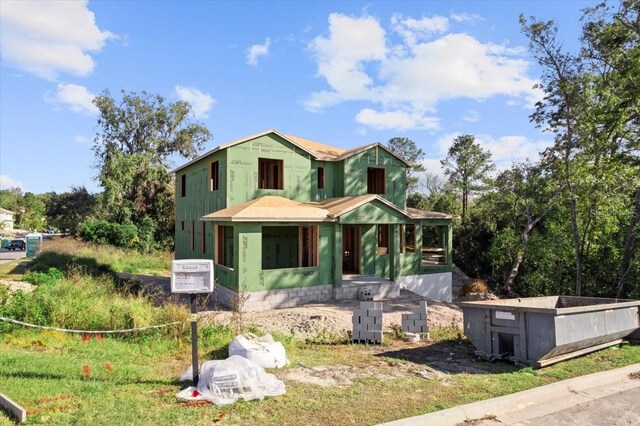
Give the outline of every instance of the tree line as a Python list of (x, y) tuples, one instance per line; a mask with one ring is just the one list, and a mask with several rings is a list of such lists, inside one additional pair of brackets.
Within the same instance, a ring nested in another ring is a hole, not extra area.
[[(639, 1), (624, 1), (614, 5), (605, 3), (584, 10), (579, 52), (569, 52), (564, 49), (554, 22), (520, 16), (521, 29), (528, 39), (530, 52), (543, 70), (538, 87), (545, 95), (535, 106), (531, 121), (553, 136), (553, 144), (536, 159), (513, 165), (506, 170), (496, 171), (489, 152), (482, 149), (472, 135), (462, 135), (454, 140), (446, 158), (442, 162), (447, 179), (443, 180), (433, 173), (425, 173), (409, 194), (408, 204), (415, 207), (459, 214), (462, 220), (454, 228), (454, 260), (467, 274), (487, 280), (495, 290), (505, 294), (528, 296), (555, 294), (640, 298), (640, 272), (637, 243), (640, 231), (640, 38)], [(419, 163), (420, 155), (412, 162)]]

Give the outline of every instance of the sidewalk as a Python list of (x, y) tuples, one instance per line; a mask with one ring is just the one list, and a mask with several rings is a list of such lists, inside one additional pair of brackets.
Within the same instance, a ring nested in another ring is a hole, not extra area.
[(640, 425), (640, 363), (615, 370), (602, 372), (567, 380), (501, 397), (460, 406), (424, 415), (399, 420), (384, 424), (385, 426), (442, 425), (538, 425), (543, 424), (547, 426), (560, 425)]

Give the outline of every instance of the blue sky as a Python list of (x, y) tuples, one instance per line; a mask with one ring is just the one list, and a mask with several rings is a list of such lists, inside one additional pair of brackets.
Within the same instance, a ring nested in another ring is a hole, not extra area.
[(579, 35), (581, 10), (596, 2), (572, 1), (289, 2), (129, 1), (66, 2), (1, 0), (0, 13), (0, 189), (15, 186), (34, 193), (67, 191), (71, 185), (85, 185), (91, 192), (99, 191), (95, 176), (92, 142), (97, 130), (93, 96), (108, 88), (115, 95), (121, 89), (162, 94), (168, 101), (187, 100), (193, 103), (195, 119), (204, 123), (214, 134), (206, 149), (271, 128), (346, 149), (399, 136), (412, 138), (426, 153), (426, 166), (435, 173), (453, 138), (460, 133), (474, 134), (502, 168), (514, 161), (533, 157), (552, 141), (550, 135), (541, 133), (528, 119), (539, 93), (532, 88), (541, 73), (529, 54), (518, 23), (519, 13), (557, 21), (567, 48), (576, 48)]

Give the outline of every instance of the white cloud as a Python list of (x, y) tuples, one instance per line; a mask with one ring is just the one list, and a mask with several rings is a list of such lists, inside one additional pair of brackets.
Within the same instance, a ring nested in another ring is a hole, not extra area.
[(187, 102), (191, 104), (193, 113), (196, 118), (207, 118), (208, 114), (216, 100), (207, 94), (194, 87), (187, 87), (176, 85), (175, 90), (179, 99)]
[(478, 135), (476, 140), (484, 150), (489, 150), (492, 154), (492, 159), (499, 169), (508, 167), (515, 161), (522, 161), (529, 159), (536, 162), (540, 152), (553, 144), (553, 141), (537, 140), (530, 140), (524, 136), (519, 136), (513, 135), (494, 138), (488, 135)]
[(380, 61), (386, 57), (385, 32), (375, 18), (371, 17), (353, 18), (338, 13), (334, 13), (329, 16), (329, 37), (318, 36), (309, 44), (318, 64), (318, 75), (325, 78), (332, 90), (312, 93), (310, 98), (305, 104), (308, 110), (315, 111), (334, 104), (349, 100), (368, 99), (377, 97), (370, 88), (373, 82), (364, 69), (364, 64), (369, 61)]
[(444, 170), (440, 162), (440, 159), (426, 159), (422, 161), (425, 171), (429, 172), (438, 176), (441, 180), (446, 181), (447, 179), (446, 175), (444, 174)]
[[(492, 160), (496, 165), (498, 169), (504, 169), (510, 166), (514, 162), (522, 161), (529, 159), (533, 161), (537, 161), (539, 157), (539, 153), (553, 144), (553, 140), (531, 140), (524, 136), (515, 135), (511, 135), (496, 137), (484, 134), (474, 135), (476, 141), (483, 149), (491, 152), (492, 156)], [(452, 144), (453, 140), (463, 134), (460, 132), (454, 132), (442, 136), (437, 140), (436, 145), (440, 155), (444, 158)]]
[(73, 139), (74, 142), (78, 144), (86, 144), (90, 142), (91, 141), (88, 137), (80, 135), (76, 135)]
[(100, 51), (108, 39), (115, 37), (111, 32), (102, 30), (96, 25), (95, 16), (88, 8), (88, 1), (3, 1), (0, 16), (0, 49), (4, 60), (12, 65), (46, 79), (53, 80), (61, 73), (69, 73), (79, 76), (86, 76), (94, 70), (95, 63), (90, 53)]
[(87, 88), (80, 85), (60, 83), (57, 86), (57, 92), (52, 95), (46, 95), (45, 98), (48, 102), (67, 105), (72, 111), (90, 115), (96, 115), (100, 112), (97, 107), (92, 103), (95, 97), (93, 93), (89, 92)]
[(523, 58), (524, 47), (482, 42), (467, 34), (461, 33), (441, 34), (447, 31), (448, 18), (434, 16), (418, 20), (395, 15), (391, 19), (391, 28), (402, 36), (402, 43), (394, 45), (385, 30), (377, 19), (369, 16), (355, 17), (334, 13), (329, 16), (329, 36), (318, 36), (309, 44), (318, 68), (318, 75), (326, 80), (330, 88), (312, 93), (305, 102), (305, 107), (313, 112), (347, 101), (363, 101), (381, 105), (383, 112), (374, 116), (372, 108), (365, 108), (358, 113), (357, 122), (365, 121), (375, 128), (389, 128), (379, 123), (399, 123), (396, 129), (409, 130), (405, 127), (413, 122), (414, 128), (434, 128), (416, 117), (424, 116), (425, 111), (436, 113), (438, 104), (444, 101), (463, 98), (480, 101), (495, 96), (506, 96), (530, 107), (540, 95), (532, 88), (537, 81), (527, 76), (530, 63)]
[(449, 22), (448, 18), (440, 16), (424, 17), (418, 20), (413, 18), (405, 18), (400, 14), (394, 14), (391, 19), (391, 26), (393, 30), (402, 36), (407, 44), (411, 46), (422, 40), (427, 40), (435, 34), (440, 34), (446, 32), (449, 26)]
[(0, 190), (3, 190), (17, 187), (22, 189), (24, 188), (23, 183), (19, 181), (12, 178), (8, 175), (0, 175)]
[(485, 19), (481, 16), (477, 14), (468, 13), (464, 12), (460, 13), (453, 13), (453, 11), (450, 15), (451, 19), (457, 22), (467, 22), (474, 23), (480, 21)]
[(470, 122), (478, 122), (480, 116), (478, 111), (473, 110), (469, 110), (462, 118), (464, 120)]
[(360, 111), (356, 116), (356, 121), (361, 124), (368, 126), (376, 130), (387, 130), (392, 129), (397, 130), (422, 129), (436, 129), (439, 125), (439, 118), (427, 116), (418, 111), (407, 112), (399, 110), (378, 112), (368, 108)]
[(258, 58), (262, 56), (266, 57), (269, 55), (269, 51), (271, 42), (271, 39), (267, 37), (264, 44), (255, 44), (250, 47), (247, 51), (247, 64), (254, 66), (254, 67), (258, 65)]

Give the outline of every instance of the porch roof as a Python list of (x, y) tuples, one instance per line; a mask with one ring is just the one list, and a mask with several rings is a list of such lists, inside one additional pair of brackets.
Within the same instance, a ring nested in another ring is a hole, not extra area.
[(327, 210), (317, 206), (301, 202), (278, 196), (264, 196), (259, 198), (211, 213), (201, 217), (200, 221), (220, 221), (243, 222), (285, 222), (289, 221), (296, 222), (318, 222), (330, 220)]
[(445, 219), (450, 220), (457, 219), (459, 216), (438, 212), (428, 211), (407, 207), (406, 211), (411, 219)]
[(392, 203), (376, 194), (367, 194), (367, 195), (332, 198), (314, 202), (301, 202), (278, 196), (265, 196), (202, 216), (200, 221), (233, 222), (332, 222), (338, 221), (340, 217), (366, 204), (379, 202), (397, 213), (398, 217), (403, 216), (409, 219), (440, 219), (451, 220), (457, 217), (443, 213), (426, 211), (410, 208), (403, 210), (399, 208)]
[(363, 205), (377, 200), (399, 213), (408, 217), (407, 213), (397, 207), (392, 203), (376, 194), (366, 194), (368, 195), (342, 197), (326, 199), (315, 203), (323, 208), (327, 209), (331, 218), (336, 218)]

